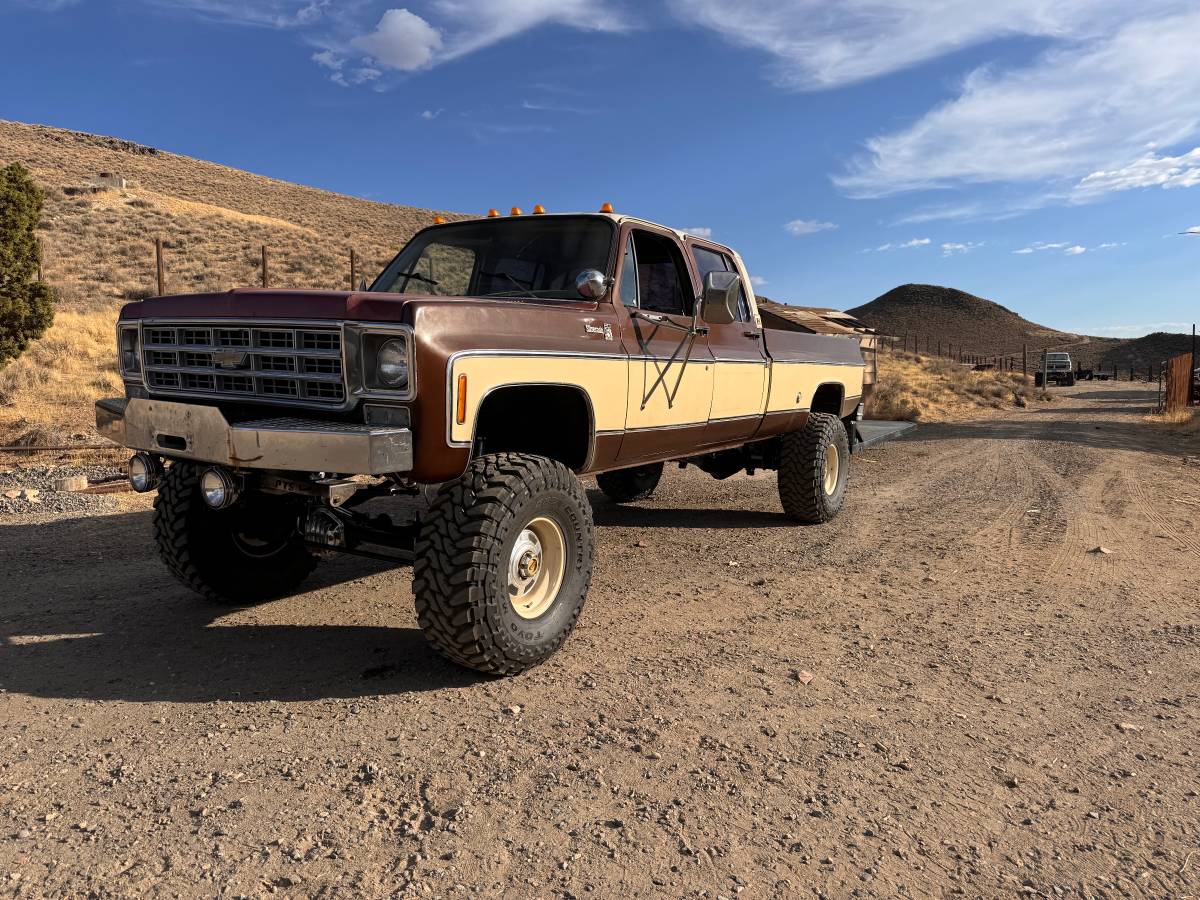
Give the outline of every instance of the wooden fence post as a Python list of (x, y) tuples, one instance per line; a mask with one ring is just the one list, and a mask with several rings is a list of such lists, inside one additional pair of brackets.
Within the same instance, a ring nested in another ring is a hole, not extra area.
[(161, 238), (155, 238), (157, 284), (157, 292), (160, 297), (165, 294), (165, 278), (163, 254), (163, 244)]
[(357, 282), (356, 273), (357, 264), (356, 253), (354, 248), (350, 248), (350, 284), (349, 291), (355, 291)]
[(264, 243), (261, 248), (261, 279), (263, 288), (269, 288), (269, 274), (268, 251), (267, 247)]

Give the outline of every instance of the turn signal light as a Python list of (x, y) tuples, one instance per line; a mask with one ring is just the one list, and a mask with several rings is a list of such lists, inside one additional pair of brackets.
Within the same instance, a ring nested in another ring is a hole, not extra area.
[(532, 211), (534, 215), (542, 215), (546, 213), (544, 206), (540, 204), (534, 206), (533, 211)]
[(488, 218), (494, 217), (498, 217), (501, 215), (496, 208), (490, 208), (487, 214)]
[(599, 211), (601, 213), (607, 213), (609, 214), (614, 213), (614, 208), (610, 202), (604, 202)]
[(467, 374), (460, 374), (457, 383), (456, 422), (461, 425), (465, 424), (467, 408)]
[(518, 207), (514, 206), (511, 210), (510, 215), (513, 216), (519, 216), (523, 215), (523, 211)]

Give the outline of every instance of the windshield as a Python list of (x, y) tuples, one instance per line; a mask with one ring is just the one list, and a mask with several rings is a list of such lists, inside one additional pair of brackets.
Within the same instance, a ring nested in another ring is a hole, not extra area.
[(421, 233), (403, 249), (369, 289), (378, 292), (431, 294), (443, 296), (498, 297), (573, 300), (582, 299), (574, 286), (577, 276), (590, 268), (606, 273), (613, 240), (613, 224), (608, 220), (590, 216), (566, 217), (485, 219), (440, 226)]

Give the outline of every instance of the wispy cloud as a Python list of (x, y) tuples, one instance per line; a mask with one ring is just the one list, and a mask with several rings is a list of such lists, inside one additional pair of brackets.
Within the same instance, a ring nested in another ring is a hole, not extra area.
[[(848, 195), (861, 198), (882, 197), (903, 192), (986, 184), (1023, 184), (1029, 195), (1014, 205), (1028, 207), (1093, 200), (1111, 192), (1149, 184), (1180, 187), (1200, 183), (1200, 157), (1195, 150), (1178, 156), (1160, 155), (1162, 150), (1200, 139), (1200, 66), (1195, 65), (1195, 48), (1200, 36), (1200, 10), (1179, 0), (1148, 0), (1138, 4), (1068, 2), (1043, 5), (1051, 26), (1040, 33), (1057, 42), (1030, 63), (1014, 70), (987, 66), (968, 74), (952, 99), (926, 113), (912, 125), (867, 140), (866, 149), (833, 181)], [(1022, 14), (1037, 12), (1038, 3), (1018, 2), (1012, 33), (1039, 33)], [(927, 4), (929, 16), (941, 16), (948, 5), (961, 19), (966, 4)], [(879, 29), (904, 29), (884, 14)], [(879, 5), (894, 12), (902, 0), (880, 0)], [(991, 4), (1008, 17), (1010, 4)], [(1013, 208), (1011, 197), (1005, 197), (1002, 208)]]
[(1092, 329), (1097, 335), (1119, 337), (1138, 337), (1157, 332), (1168, 332), (1185, 333), (1189, 331), (1192, 323), (1176, 322), (1156, 322), (1150, 323), (1106, 326), (1096, 327)]
[(711, 227), (692, 227), (681, 229), (684, 233), (697, 237), (707, 239), (711, 238), (713, 233)]
[(1057, 251), (1069, 256), (1077, 256), (1085, 253), (1115, 249), (1125, 245), (1125, 242), (1105, 242), (1090, 248), (1083, 245), (1073, 243), (1069, 242), (1036, 242), (1014, 251), (1014, 255), (1029, 255), (1040, 252)]
[(520, 107), (526, 110), (559, 114), (565, 114), (589, 116), (599, 114), (598, 109), (577, 106), (566, 104), (559, 104), (537, 101), (523, 100)]
[(915, 238), (905, 242), (897, 243), (889, 242), (873, 248), (863, 249), (863, 253), (876, 252), (887, 252), (904, 249), (911, 249), (929, 246), (933, 241), (929, 238)]
[(837, 224), (830, 222), (816, 220), (796, 219), (785, 224), (784, 229), (790, 234), (794, 236), (804, 236), (830, 230), (834, 230), (838, 228)]
[(947, 257), (967, 254), (983, 246), (985, 242), (946, 242), (941, 244), (942, 255)]
[(431, 121), (436, 119), (445, 111), (444, 108), (439, 108), (435, 110), (427, 109), (420, 113), (420, 118), (427, 121)]
[(760, 276), (752, 275), (750, 279), (752, 286), (757, 287), (764, 286), (769, 283), (768, 280)]

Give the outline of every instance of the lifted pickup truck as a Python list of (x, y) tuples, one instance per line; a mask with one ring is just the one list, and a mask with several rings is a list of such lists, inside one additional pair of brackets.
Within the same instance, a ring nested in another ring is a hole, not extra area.
[[(592, 573), (593, 520), (579, 476), (595, 474), (600, 489), (616, 503), (644, 498), (654, 491), (667, 461), (685, 461), (721, 479), (743, 470), (776, 469), (782, 509), (797, 522), (825, 523), (843, 506), (856, 418), (862, 414), (864, 361), (858, 338), (763, 329), (742, 260), (726, 247), (638, 219), (607, 213), (494, 217), (435, 225), (418, 233), (368, 289), (351, 292), (252, 290), (153, 298), (124, 307), (116, 331), (126, 396), (97, 402), (99, 432), (137, 451), (128, 466), (135, 490), (156, 490), (154, 536), (165, 564), (183, 583), (215, 603), (250, 604), (295, 590), (322, 556), (339, 550), (411, 563), (418, 622), (433, 646), (459, 664), (490, 673), (513, 674), (543, 661), (564, 644), (583, 607)], [(431, 499), (417, 522), (403, 527), (361, 509), (372, 498), (422, 493)]]
[(1067, 386), (1075, 386), (1076, 378), (1071, 357), (1068, 352), (1046, 352), (1045, 357), (1045, 371), (1035, 372), (1035, 386), (1042, 386), (1051, 383)]

